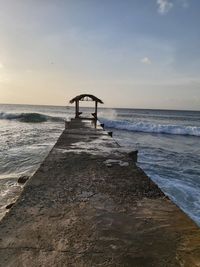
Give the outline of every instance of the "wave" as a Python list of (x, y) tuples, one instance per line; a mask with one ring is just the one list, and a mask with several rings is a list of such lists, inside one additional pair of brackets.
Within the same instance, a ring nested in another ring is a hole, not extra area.
[(48, 121), (52, 121), (56, 122), (60, 121), (64, 121), (64, 119), (60, 117), (55, 117), (43, 114), (37, 113), (10, 113), (0, 112), (0, 120), (16, 120), (21, 122), (32, 123), (40, 123)]
[(200, 127), (194, 126), (171, 125), (167, 124), (158, 124), (139, 121), (141, 122), (133, 122), (114, 120), (103, 120), (105, 119), (101, 120), (105, 125), (106, 127), (111, 128), (136, 132), (157, 133), (165, 134), (180, 135), (200, 136)]

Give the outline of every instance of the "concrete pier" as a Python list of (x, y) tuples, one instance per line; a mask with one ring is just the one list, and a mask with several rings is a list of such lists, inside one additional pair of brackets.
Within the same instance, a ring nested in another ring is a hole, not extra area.
[(52, 150), (34, 175), (26, 184), (22, 193), (17, 201), (0, 223), (0, 267), (13, 267), (66, 266), (89, 267), (103, 266), (110, 267), (150, 267), (180, 266), (191, 267), (200, 266), (200, 230), (176, 205), (171, 202), (134, 162), (129, 151), (124, 150), (100, 127), (95, 128), (91, 121), (85, 121), (76, 118), (68, 124)]

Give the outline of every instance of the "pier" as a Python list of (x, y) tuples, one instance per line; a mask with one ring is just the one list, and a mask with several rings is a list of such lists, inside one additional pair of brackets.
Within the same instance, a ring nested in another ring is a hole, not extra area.
[(94, 267), (98, 266), (113, 267), (157, 267), (180, 266), (191, 267), (200, 266), (200, 229), (187, 215), (178, 208), (136, 164), (137, 152), (124, 149), (106, 132), (98, 122), (96, 109), (92, 119), (81, 118), (77, 103), (76, 110), (76, 118), (67, 123), (63, 132), (50, 152), (36, 172), (25, 185), (22, 193), (16, 202), (0, 223), (0, 266), (19, 267), (60, 266)]

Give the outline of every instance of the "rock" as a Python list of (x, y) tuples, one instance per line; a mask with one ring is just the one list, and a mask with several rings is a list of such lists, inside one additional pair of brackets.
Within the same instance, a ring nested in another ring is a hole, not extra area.
[(27, 176), (21, 176), (20, 178), (19, 176), (18, 183), (23, 184), (30, 178)]
[(11, 203), (7, 205), (6, 208), (6, 209), (10, 209), (15, 203)]
[(137, 149), (136, 151), (133, 151), (128, 153), (131, 158), (132, 158), (134, 162), (137, 162), (138, 153)]
[(109, 131), (111, 132), (108, 132), (108, 135), (111, 137), (113, 137), (113, 132)]

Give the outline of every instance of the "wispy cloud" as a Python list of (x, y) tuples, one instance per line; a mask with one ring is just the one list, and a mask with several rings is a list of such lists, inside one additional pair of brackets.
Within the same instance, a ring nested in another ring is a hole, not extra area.
[(162, 14), (162, 15), (167, 13), (173, 8), (174, 4), (169, 0), (157, 0), (158, 10), (159, 13)]
[(162, 15), (167, 14), (176, 4), (182, 7), (183, 8), (188, 8), (189, 6), (189, 4), (190, 0), (156, 0), (157, 4), (157, 9), (159, 14), (160, 13)]
[(150, 59), (147, 57), (145, 57), (141, 59), (141, 63), (148, 65), (150, 65), (152, 63)]

